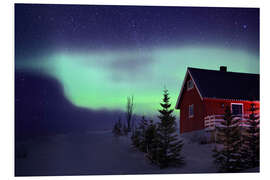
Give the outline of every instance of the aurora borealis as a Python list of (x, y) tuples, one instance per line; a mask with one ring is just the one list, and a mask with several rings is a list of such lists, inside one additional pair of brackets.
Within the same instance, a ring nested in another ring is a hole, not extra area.
[(229, 71), (255, 73), (259, 73), (259, 9), (253, 8), (211, 8), (169, 7), (96, 6), (62, 5), (37, 5), (15, 4), (15, 70), (41, 74), (45, 76), (49, 76), (59, 81), (63, 88), (65, 97), (74, 105), (78, 107), (84, 107), (96, 110), (102, 109), (117, 110), (124, 110), (127, 96), (134, 95), (135, 110), (136, 114), (155, 115), (162, 97), (162, 91), (165, 86), (170, 91), (172, 106), (174, 106), (186, 72), (187, 67), (193, 67), (218, 70), (219, 66), (223, 65), (227, 66)]

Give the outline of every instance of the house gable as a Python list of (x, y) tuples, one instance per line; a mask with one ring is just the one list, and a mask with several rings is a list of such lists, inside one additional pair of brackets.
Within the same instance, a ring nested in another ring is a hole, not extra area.
[(180, 102), (181, 102), (184, 91), (188, 91), (187, 84), (190, 79), (193, 83), (194, 85), (193, 89), (194, 87), (197, 91), (202, 101), (203, 99), (203, 98), (193, 78), (192, 77), (191, 72), (190, 74), (189, 69), (187, 69), (187, 71), (185, 75), (184, 81), (183, 81), (179, 96), (178, 97), (177, 102), (175, 107), (176, 109), (180, 109)]
[[(194, 130), (198, 130), (204, 128), (204, 123), (202, 120), (205, 114), (203, 102), (203, 100), (197, 88), (196, 89), (196, 85), (188, 71), (187, 72), (185, 78), (183, 82), (181, 92), (178, 99), (179, 104), (178, 105), (178, 109), (180, 109), (180, 133), (188, 132)], [(189, 80), (193, 82), (193, 86), (190, 86), (193, 88), (188, 88), (188, 84)]]
[(189, 132), (194, 130), (198, 130), (204, 128), (204, 123), (202, 119), (205, 115), (205, 113), (203, 101), (200, 96), (197, 90), (194, 85), (194, 87), (188, 91), (186, 87), (183, 91), (181, 99), (181, 103), (179, 104), (180, 114), (180, 133)]

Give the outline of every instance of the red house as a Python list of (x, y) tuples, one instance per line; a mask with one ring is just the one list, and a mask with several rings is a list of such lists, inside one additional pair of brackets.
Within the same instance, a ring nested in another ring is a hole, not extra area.
[[(224, 114), (226, 105), (230, 107), (232, 114), (239, 116), (243, 122), (250, 112), (251, 103), (254, 103), (257, 108), (259, 108), (259, 74), (240, 73), (232, 72), (227, 72), (227, 67), (221, 66), (219, 71), (217, 70), (209, 70), (194, 68), (187, 68), (187, 70), (176, 105), (176, 109), (180, 109), (180, 134), (197, 130), (201, 130), (215, 126), (215, 122)], [(259, 113), (259, 111), (255, 113)]]

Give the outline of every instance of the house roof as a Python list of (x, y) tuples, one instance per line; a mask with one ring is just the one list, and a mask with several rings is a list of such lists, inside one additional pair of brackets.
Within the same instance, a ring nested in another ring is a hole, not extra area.
[[(187, 71), (190, 75), (194, 82), (196, 87), (200, 94), (201, 98), (213, 98), (222, 99), (243, 100), (259, 100), (259, 74), (242, 73), (230, 72), (224, 72), (217, 70), (210, 70), (194, 68), (189, 67)], [(179, 107), (179, 101), (180, 101), (183, 89), (186, 86), (182, 86), (181, 92), (178, 98), (176, 108)]]

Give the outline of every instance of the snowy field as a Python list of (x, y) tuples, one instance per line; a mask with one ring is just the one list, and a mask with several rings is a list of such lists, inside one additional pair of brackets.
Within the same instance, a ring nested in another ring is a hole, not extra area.
[(19, 151), (23, 151), (27, 152), (27, 157), (23, 158), (16, 158), (16, 175), (21, 176), (66, 175), (84, 175), (135, 174), (186, 173), (210, 173), (217, 172), (211, 156), (212, 144), (201, 145), (197, 143), (190, 143), (186, 139), (182, 153), (184, 155), (186, 164), (180, 167), (174, 168), (161, 169), (155, 165), (151, 165), (148, 160), (144, 157), (144, 153), (142, 153), (132, 147), (130, 139), (127, 137), (114, 137), (110, 131), (95, 131), (97, 132), (92, 132), (77, 134), (69, 134), (59, 135), (52, 137), (45, 137), (33, 140), (29, 140), (23, 143), (24, 145), (19, 147)]

